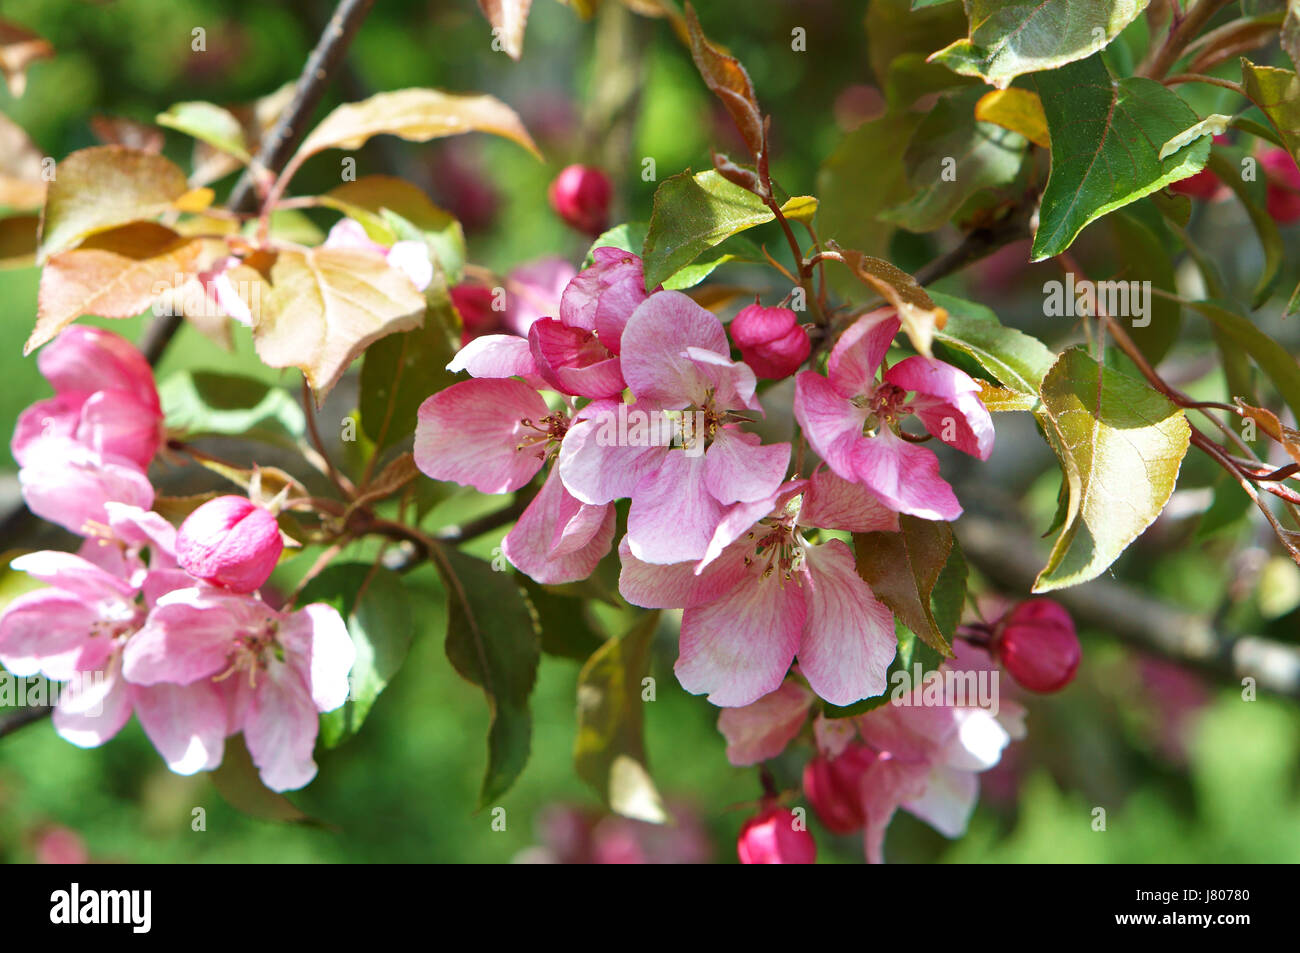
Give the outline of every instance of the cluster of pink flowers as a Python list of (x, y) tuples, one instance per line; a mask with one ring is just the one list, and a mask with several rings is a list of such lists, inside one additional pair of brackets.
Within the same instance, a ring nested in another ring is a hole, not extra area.
[(38, 365), (55, 389), (55, 397), (35, 404), (22, 414), (12, 444), (26, 501), (33, 512), (85, 538), (77, 553), (46, 551), (25, 554), (10, 564), (47, 585), (11, 601), (0, 616), (0, 663), (16, 677), (41, 676), (61, 685), (52, 721), (61, 737), (83, 747), (98, 746), (117, 734), (133, 714), (171, 769), (185, 775), (220, 765), (226, 738), (240, 731), (265, 784), (278, 791), (302, 787), (316, 775), (313, 753), (320, 714), (346, 702), (354, 649), (345, 625), (334, 608), (318, 603), (290, 613), (272, 608), (257, 595), (280, 555), (282, 542), (273, 514), (242, 497), (220, 497), (201, 505), (178, 530), (150, 508), (155, 495), (146, 471), (163, 439), (163, 417), (151, 369), (136, 349), (116, 334), (75, 325), (42, 350)]
[(937, 439), (984, 460), (992, 448), (993, 427), (970, 376), (935, 359), (911, 356), (877, 375), (900, 325), (890, 310), (865, 315), (843, 334), (829, 356), (828, 377), (807, 369), (796, 377), (795, 415), (824, 466), (790, 477), (791, 444), (764, 442), (747, 427), (763, 414), (757, 379), (790, 376), (809, 358), (810, 342), (792, 310), (751, 306), (732, 323), (732, 337), (745, 360), (735, 360), (724, 323), (682, 292), (646, 289), (641, 259), (616, 247), (599, 247), (592, 265), (567, 282), (555, 316), (537, 317), (522, 334), (487, 334), (470, 340), (448, 367), (471, 376), (424, 401), (415, 434), (415, 462), (425, 474), (497, 494), (517, 491), (546, 469), (545, 482), (503, 542), (503, 553), (515, 567), (543, 584), (585, 579), (611, 548), (616, 532), (616, 501), (627, 500), (626, 533), (619, 545), (622, 596), (635, 605), (684, 609), (677, 674), (684, 688), (722, 706), (745, 706), (778, 688), (796, 658), (809, 685), (823, 699), (843, 705), (881, 693), (897, 646), (892, 616), (857, 573), (851, 547), (828, 531), (897, 530), (897, 513), (949, 520), (961, 512), (951, 488), (938, 474), (938, 457), (900, 427), (911, 415)]
[[(1003, 696), (995, 710), (946, 700), (938, 704), (908, 706), (885, 704), (854, 718), (832, 719), (817, 713), (811, 728), (817, 752), (804, 769), (803, 790), (821, 822), (835, 834), (862, 832), (868, 862), (883, 862), (884, 834), (895, 812), (901, 807), (949, 838), (963, 834), (979, 793), (977, 775), (997, 764), (1006, 745), (1024, 736), (1024, 708)], [(797, 674), (786, 680), (775, 692), (744, 708), (726, 709), (719, 716), (719, 729), (728, 740), (727, 756), (734, 765), (749, 765), (778, 756), (803, 730), (816, 700)], [(752, 829), (741, 833), (740, 853), (745, 863), (807, 863), (811, 838), (788, 810), (776, 815), (769, 804), (759, 816), (769, 830), (757, 844), (771, 847), (757, 851)], [(992, 658), (980, 648), (958, 642), (957, 656), (942, 669), (976, 675), (996, 671)]]

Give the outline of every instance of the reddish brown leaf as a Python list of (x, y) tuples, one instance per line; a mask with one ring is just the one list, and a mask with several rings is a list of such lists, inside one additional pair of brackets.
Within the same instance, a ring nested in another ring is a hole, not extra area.
[(706, 84), (720, 98), (756, 159), (760, 159), (764, 152), (765, 135), (762, 117), (751, 80), (738, 60), (722, 52), (707, 39), (702, 30), (693, 7), (688, 3), (686, 7), (687, 22), (693, 59)]

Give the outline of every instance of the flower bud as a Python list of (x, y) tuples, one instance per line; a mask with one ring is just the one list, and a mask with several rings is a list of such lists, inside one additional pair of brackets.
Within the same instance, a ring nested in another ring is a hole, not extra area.
[(866, 770), (878, 756), (863, 744), (852, 744), (840, 756), (831, 758), (818, 754), (806, 765), (803, 777), (803, 789), (818, 816), (828, 829), (837, 834), (846, 834), (863, 828), (866, 823), (865, 807), (861, 787), (861, 780)]
[(755, 304), (741, 310), (730, 324), (731, 337), (741, 352), (743, 360), (760, 379), (782, 379), (794, 373), (809, 356), (811, 344), (794, 311), (780, 307), (765, 307)]
[(200, 579), (239, 592), (253, 592), (266, 581), (275, 567), (283, 548), (279, 527), (272, 513), (245, 498), (231, 495), (216, 498), (197, 508), (181, 525), (176, 541), (177, 559), (182, 568)]
[(595, 237), (602, 233), (608, 226), (609, 210), (612, 198), (612, 184), (604, 172), (597, 168), (574, 164), (563, 169), (550, 186), (548, 195), (553, 209), (572, 228)]
[(1300, 170), (1291, 156), (1285, 149), (1271, 148), (1264, 151), (1260, 156), (1267, 183), (1266, 202), (1268, 213), (1280, 224), (1289, 224), (1300, 219)]
[(1048, 693), (1061, 689), (1073, 679), (1081, 659), (1081, 650), (1072, 619), (1060, 604), (1050, 599), (1034, 598), (1019, 603), (996, 625), (991, 644), (992, 652), (1018, 684), (1032, 691)]
[(813, 864), (816, 858), (816, 845), (811, 833), (800, 825), (792, 810), (772, 804), (744, 824), (738, 838), (737, 849), (740, 862), (744, 864)]

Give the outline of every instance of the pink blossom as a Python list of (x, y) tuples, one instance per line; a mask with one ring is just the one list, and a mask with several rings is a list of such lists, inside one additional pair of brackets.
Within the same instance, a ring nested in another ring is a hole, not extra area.
[(344, 621), (332, 607), (317, 603), (291, 613), (276, 612), (256, 597), (203, 586), (171, 591), (157, 601), (139, 632), (127, 642), (123, 655), (122, 675), (134, 685), (223, 688), (229, 733), (241, 732), (264, 784), (277, 791), (300, 788), (311, 781), (317, 770), (312, 755), (318, 731), (318, 714), (340, 707), (349, 695), (348, 675), (356, 655)]
[(240, 592), (252, 592), (266, 582), (278, 561), (283, 549), (283, 541), (275, 515), (242, 496), (222, 496), (201, 504), (182, 524), (176, 540), (177, 560), (185, 570), (199, 579)]
[(595, 237), (607, 228), (613, 188), (609, 178), (603, 171), (595, 167), (574, 164), (563, 169), (549, 187), (548, 194), (552, 208), (570, 227)]
[(627, 412), (615, 404), (574, 425), (561, 449), (559, 468), (567, 490), (580, 500), (595, 506), (630, 496), (627, 540), (631, 554), (644, 562), (667, 564), (702, 558), (731, 503), (758, 501), (770, 497), (783, 480), (790, 456), (789, 443), (762, 445), (758, 437), (739, 429), (740, 411), (760, 411), (754, 374), (745, 364), (731, 361), (725, 331), (716, 317), (679, 292), (663, 291), (653, 294), (632, 313), (621, 335), (622, 371), (637, 400), (631, 408), (656, 424), (651, 430), (672, 439), (635, 441), (620, 432)]
[[(856, 572), (852, 550), (838, 538), (813, 546), (803, 537), (802, 499), (811, 491), (809, 481), (794, 481), (766, 499), (732, 507), (718, 527), (705, 559), (697, 564), (656, 565), (635, 557), (626, 538), (620, 546), (622, 596), (637, 606), (683, 608), (680, 654), (674, 670), (684, 688), (694, 694), (707, 693), (710, 701), (721, 707), (745, 707), (778, 688), (797, 655), (801, 674), (817, 695), (839, 706), (883, 693), (886, 686), (886, 671), (897, 649), (892, 615)], [(896, 526), (896, 517), (859, 488), (836, 480), (822, 483), (829, 495), (858, 490), (859, 507), (834, 528), (862, 531)]]
[(791, 810), (773, 803), (764, 807), (758, 815), (746, 821), (738, 836), (737, 851), (741, 864), (813, 864), (816, 859), (816, 844), (811, 834)]
[[(1024, 735), (1024, 710), (1013, 701), (1001, 698), (997, 715), (983, 708), (947, 704), (925, 707), (887, 703), (855, 719), (860, 738), (835, 758), (819, 755), (805, 769), (804, 787), (816, 811), (829, 828), (840, 833), (863, 828), (867, 861), (882, 863), (884, 835), (895, 811), (901, 807), (950, 838), (963, 834), (979, 793), (977, 774), (997, 764), (1007, 743)], [(992, 660), (980, 649), (963, 643), (947, 667), (960, 671), (994, 672)]]
[(1289, 224), (1300, 219), (1300, 168), (1287, 150), (1280, 148), (1267, 148), (1260, 154), (1260, 163), (1264, 169), (1267, 184), (1266, 195), (1266, 204), (1270, 215), (1281, 224)]
[(978, 386), (968, 375), (943, 362), (920, 356), (909, 357), (885, 371), (880, 382), (875, 376), (900, 325), (892, 310), (881, 310), (863, 316), (840, 337), (828, 360), (828, 378), (809, 370), (797, 376), (794, 412), (813, 448), (837, 475), (867, 486), (893, 509), (927, 519), (950, 520), (961, 514), (961, 508), (949, 484), (939, 476), (939, 460), (932, 451), (900, 436), (901, 423), (914, 414), (929, 434), (984, 461), (991, 453), (994, 434), (990, 415), (978, 398)]
[(727, 740), (727, 758), (734, 766), (752, 765), (777, 757), (802, 729), (815, 698), (796, 678), (788, 678), (774, 691), (743, 707), (721, 709), (718, 720), (718, 728)]
[(141, 468), (147, 467), (161, 443), (163, 416), (151, 368), (137, 349), (119, 335), (90, 326), (72, 325), (40, 351), (37, 365), (55, 390), (55, 398), (40, 401), (25, 410), (18, 421), (10, 448), (21, 467), (33, 459), (42, 440), (73, 441), (99, 454), (127, 460)]
[(144, 472), (131, 460), (97, 451), (71, 439), (50, 437), (35, 442), (24, 456), (25, 462), (18, 475), (23, 497), (32, 513), (80, 535), (91, 535), (95, 527), (108, 521), (106, 505), (115, 501), (144, 509), (152, 505), (154, 494), (153, 488)]
[[(419, 408), (414, 449), (416, 465), (429, 477), (472, 486), (484, 493), (510, 493), (531, 482), (561, 446), (571, 425), (570, 410), (552, 410), (533, 384), (512, 375), (537, 379), (529, 351), (519, 349), (522, 340), (508, 335), (490, 335), (471, 342), (449, 366), (483, 376), (452, 385), (427, 399)], [(579, 580), (589, 575), (612, 544), (616, 515), (612, 504), (588, 505), (571, 496), (554, 468), (503, 542), (502, 551), (512, 564), (535, 580), (548, 584)], [(580, 412), (579, 417), (603, 406), (599, 401)]]
[[(17, 676), (40, 674), (62, 684), (53, 718), (55, 730), (66, 740), (81, 747), (99, 746), (115, 736), (135, 712), (148, 737), (172, 770), (185, 775), (220, 764), (227, 728), (225, 703), (218, 687), (209, 683), (186, 686), (164, 685), (149, 687), (129, 684), (122, 677), (122, 652), (136, 634), (159, 597), (177, 586), (192, 584), (188, 576), (175, 568), (170, 551), (171, 528), (159, 515), (112, 503), (105, 535), (85, 541), (80, 555), (55, 552), (32, 553), (15, 560), (11, 566), (48, 584), (13, 601), (0, 616), (0, 663)], [(140, 557), (145, 546), (149, 548), (151, 563), (147, 568)]]
[(553, 388), (563, 393), (592, 398), (614, 397), (621, 393), (625, 386), (618, 357), (624, 326), (635, 309), (646, 299), (642, 262), (638, 256), (612, 247), (594, 249), (592, 266), (581, 272), (568, 283), (560, 300), (559, 317), (542, 317), (532, 323), (528, 332), (530, 346), (540, 374)]
[(389, 247), (372, 240), (361, 223), (353, 219), (345, 218), (333, 224), (322, 247), (372, 251), (384, 257), (390, 266), (402, 272), (418, 290), (424, 291), (433, 281), (433, 268), (428, 249), (422, 241), (410, 240), (398, 240)]

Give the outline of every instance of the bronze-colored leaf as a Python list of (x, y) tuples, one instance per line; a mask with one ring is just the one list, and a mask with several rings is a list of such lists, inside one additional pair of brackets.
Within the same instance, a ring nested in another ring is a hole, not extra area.
[(491, 25), (505, 52), (516, 61), (521, 58), (525, 29), (532, 0), (478, 0), (479, 7)]
[(42, 345), (83, 314), (111, 318), (131, 318), (144, 311), (170, 288), (177, 287), (194, 273), (201, 245), (157, 223), (139, 222), (92, 236), (78, 248), (52, 256), (42, 272), (38, 295), (37, 324), (25, 346), (25, 354)]
[(947, 311), (936, 304), (913, 277), (887, 261), (851, 250), (841, 249), (833, 242), (828, 242), (828, 247), (840, 254), (845, 263), (860, 280), (877, 291), (897, 312), (902, 328), (917, 351), (929, 357), (935, 329), (943, 329), (947, 320)]
[(34, 62), (52, 57), (54, 53), (52, 45), (45, 39), (25, 28), (7, 21), (0, 21), (0, 72), (4, 77), (10, 94), (17, 99), (25, 92), (27, 68)]
[(765, 137), (762, 117), (751, 80), (738, 60), (724, 53), (709, 41), (703, 32), (693, 7), (688, 3), (686, 7), (686, 16), (692, 54), (696, 66), (708, 86), (722, 101), (754, 156), (758, 159), (764, 152)]

